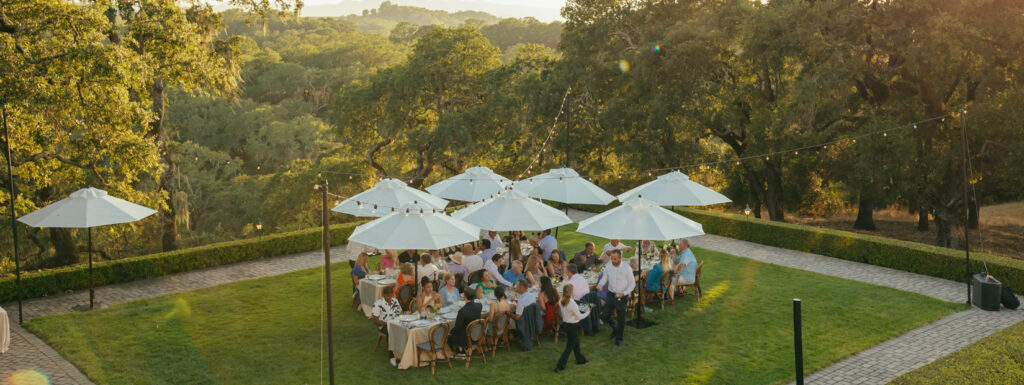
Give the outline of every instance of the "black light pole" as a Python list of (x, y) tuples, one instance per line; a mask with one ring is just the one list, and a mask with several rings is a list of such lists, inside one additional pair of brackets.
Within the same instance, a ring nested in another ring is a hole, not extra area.
[(796, 381), (796, 385), (804, 385), (804, 379), (803, 365), (802, 342), (801, 300), (797, 298), (793, 298), (794, 324), (794, 345), (795, 359)]
[(327, 318), (327, 338), (328, 352), (329, 374), (329, 384), (334, 385), (334, 376), (333, 326), (332, 318), (331, 277), (330, 270), (331, 266), (330, 255), (330, 237), (328, 201), (328, 182), (325, 178), (321, 184), (314, 187), (321, 189), (322, 195), (322, 219), (323, 233), (322, 237), (324, 261), (325, 295)]
[(20, 267), (15, 208), (15, 199), (16, 195), (14, 176), (12, 170), (12, 157), (10, 147), (11, 140), (7, 121), (6, 104), (2, 104), (2, 110), (5, 140), (5, 149), (7, 156), (7, 169), (9, 177), (11, 227), (16, 276), (17, 297), (18, 303), (19, 324), (21, 324), (23, 319), (22, 302), (22, 291), (20, 279)]
[(969, 198), (968, 159), (968, 146), (966, 126), (966, 110), (961, 108), (960, 113), (962, 140), (962, 154), (963, 172), (964, 194), (964, 210), (965, 214), (964, 233), (966, 267), (967, 289), (967, 303), (971, 304), (971, 281), (970, 258), (969, 235), (969, 228), (968, 224), (970, 216), (969, 209)]
[(87, 230), (87, 234), (89, 253), (89, 299), (90, 297), (89, 309), (92, 310), (94, 306), (94, 294), (93, 265), (92, 251), (93, 251), (91, 232), (91, 226)]

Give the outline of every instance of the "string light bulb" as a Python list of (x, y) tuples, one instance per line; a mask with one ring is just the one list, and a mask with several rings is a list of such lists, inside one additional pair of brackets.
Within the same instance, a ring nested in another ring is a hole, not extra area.
[(883, 137), (887, 137), (887, 132), (883, 132)]

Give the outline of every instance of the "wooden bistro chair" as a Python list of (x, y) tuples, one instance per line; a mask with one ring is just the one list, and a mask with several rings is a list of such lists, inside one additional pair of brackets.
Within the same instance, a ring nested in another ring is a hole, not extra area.
[(659, 295), (661, 303), (661, 309), (664, 310), (664, 303), (667, 301), (674, 303), (674, 301), (671, 295), (671, 285), (675, 272), (671, 269), (663, 273), (661, 279), (661, 290)]
[(482, 319), (478, 319), (471, 322), (467, 325), (467, 347), (466, 368), (469, 368), (470, 362), (473, 357), (474, 350), (478, 351), (481, 355), (481, 360), (482, 358), (485, 365), (486, 363), (486, 355), (485, 351), (486, 337), (486, 320)]
[[(702, 291), (700, 285), (700, 280), (704, 263), (705, 262), (700, 262), (696, 271), (694, 283), (690, 284), (682, 285), (677, 285), (678, 294), (687, 295), (687, 294), (695, 296), (698, 302), (699, 302), (702, 295)], [(693, 293), (688, 292), (684, 289), (689, 286), (693, 286)]]
[(450, 357), (445, 354), (445, 349), (449, 326), (447, 323), (440, 323), (430, 328), (428, 332), (428, 341), (416, 345), (417, 355), (417, 366), (420, 366), (422, 353), (430, 354), (431, 358), (430, 362), (432, 376), (435, 372), (435, 363), (439, 360), (438, 353), (443, 354), (451, 370), (453, 368)]
[(489, 347), (492, 352), (492, 359), (494, 359), (497, 348), (503, 346), (507, 348), (507, 351), (511, 352), (510, 346), (511, 342), (510, 325), (512, 324), (511, 317), (508, 312), (502, 312), (496, 316), (493, 323), (493, 327), (488, 330)]
[(398, 300), (401, 306), (403, 311), (409, 311), (412, 305), (414, 299), (413, 292), (414, 287), (411, 283), (409, 284), (403, 284), (398, 290)]
[(557, 344), (563, 321), (562, 320), (561, 313), (556, 306), (556, 314), (554, 322), (552, 328), (553, 328), (554, 342)]
[(379, 329), (378, 330), (378, 337), (374, 350), (375, 353), (379, 347), (382, 343), (387, 343), (387, 335)]
[(482, 280), (482, 275), (485, 270), (481, 269), (476, 271), (475, 271), (469, 275), (466, 285), (467, 288), (472, 285), (478, 283)]

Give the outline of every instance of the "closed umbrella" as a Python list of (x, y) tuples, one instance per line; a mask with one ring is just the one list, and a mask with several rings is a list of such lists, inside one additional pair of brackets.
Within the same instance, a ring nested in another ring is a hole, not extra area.
[[(669, 240), (705, 234), (700, 224), (664, 208), (640, 196), (625, 201), (621, 206), (609, 210), (580, 222), (577, 232), (606, 238), (619, 239), (654, 240)], [(641, 307), (637, 305), (636, 325), (641, 328)], [(638, 274), (642, 267), (642, 259), (638, 259)], [(640, 286), (638, 283), (636, 289), (639, 295)]]
[(729, 198), (711, 189), (693, 181), (685, 174), (678, 171), (674, 171), (660, 176), (654, 180), (639, 186), (619, 195), (618, 199), (623, 202), (641, 195), (646, 199), (662, 206), (700, 206), (731, 202)]
[(441, 181), (426, 188), (429, 193), (438, 197), (455, 200), (470, 202), (477, 202), (497, 194), (512, 184), (510, 180), (493, 172), (490, 168), (477, 166), (469, 168), (463, 173)]
[[(349, 237), (349, 242), (356, 242), (382, 250), (391, 249), (417, 249), (436, 250), (451, 246), (474, 241), (478, 238), (479, 228), (422, 204), (408, 204), (393, 210), (389, 209), (386, 215), (357, 227)], [(417, 277), (419, 263), (414, 263)]]
[(431, 209), (441, 210), (448, 205), (448, 201), (429, 194), (423, 191), (410, 187), (405, 183), (399, 180), (391, 178), (385, 178), (369, 189), (344, 200), (332, 209), (332, 211), (358, 216), (371, 217), (380, 217), (389, 213), (392, 208), (399, 208), (406, 204), (415, 203)]
[(90, 187), (81, 189), (73, 193), (69, 197), (46, 206), (18, 219), (22, 223), (35, 227), (74, 228), (87, 228), (89, 255), (89, 277), (90, 309), (93, 308), (94, 299), (92, 265), (92, 246), (91, 231), (92, 227), (138, 221), (155, 213), (155, 210), (120, 199), (108, 195), (106, 191)]

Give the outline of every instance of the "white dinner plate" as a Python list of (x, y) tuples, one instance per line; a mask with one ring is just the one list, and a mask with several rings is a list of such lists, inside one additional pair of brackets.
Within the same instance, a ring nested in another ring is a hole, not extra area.
[(407, 315), (402, 315), (398, 316), (398, 320), (406, 322), (418, 320), (418, 316), (414, 314), (409, 314)]
[(453, 312), (449, 313), (447, 313), (442, 315), (443, 318), (449, 320), (453, 320), (457, 318), (457, 313)]
[(429, 320), (415, 320), (417, 321), (412, 321), (409, 326), (416, 327), (420, 327), (429, 326), (435, 323)]
[(378, 280), (382, 279), (386, 277), (385, 275), (375, 274), (373, 275), (367, 275), (366, 278), (372, 280)]
[(394, 284), (398, 282), (394, 279), (385, 279), (378, 281), (379, 283), (383, 285)]

